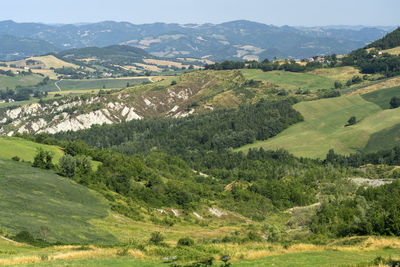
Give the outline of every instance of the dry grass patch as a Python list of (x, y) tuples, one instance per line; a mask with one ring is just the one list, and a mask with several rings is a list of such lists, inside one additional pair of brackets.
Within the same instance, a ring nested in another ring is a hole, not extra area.
[(159, 72), (162, 70), (156, 66), (152, 65), (145, 64), (141, 63), (134, 63), (134, 65), (135, 65), (142, 68), (146, 70), (152, 71)]
[(394, 55), (399, 55), (400, 53), (400, 46), (397, 47), (385, 50), (382, 50), (382, 52), (387, 53)]
[(395, 78), (388, 79), (371, 85), (363, 87), (354, 91), (349, 93), (349, 95), (365, 94), (371, 92), (387, 88), (391, 88), (393, 87), (400, 86), (400, 77), (393, 77)]

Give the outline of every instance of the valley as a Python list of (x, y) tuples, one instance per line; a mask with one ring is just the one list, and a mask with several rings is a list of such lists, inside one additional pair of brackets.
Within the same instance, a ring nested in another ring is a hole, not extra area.
[(399, 28), (387, 34), (383, 28), (335, 30), (328, 28), (274, 26), (246, 21), (237, 21), (219, 24), (156, 24), (136, 25), (129, 23), (105, 22), (97, 24), (67, 25), (23, 24), (0, 21), (0, 40), (6, 26), (15, 36), (7, 39), (25, 45), (30, 40), (35, 52), (37, 43), (47, 42), (52, 51), (35, 54), (20, 48), (21, 56), (1, 52), (0, 73), (0, 230), (0, 265), (11, 266), (292, 266), (394, 266), (400, 259), (400, 86)]

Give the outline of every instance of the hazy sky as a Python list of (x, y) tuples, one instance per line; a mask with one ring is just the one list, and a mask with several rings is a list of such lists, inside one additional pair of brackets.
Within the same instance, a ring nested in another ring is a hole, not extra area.
[(217, 23), (240, 19), (244, 19), (277, 25), (303, 25), (307, 26), (328, 25), (400, 25), (400, 0), (137, 0), (27, 0), (0, 0), (1, 4), (0, 20), (6, 20), (10, 19), (19, 22), (69, 23), (86, 22), (95, 22), (107, 20), (128, 21), (137, 24), (158, 22), (197, 23), (203, 23), (208, 22)]

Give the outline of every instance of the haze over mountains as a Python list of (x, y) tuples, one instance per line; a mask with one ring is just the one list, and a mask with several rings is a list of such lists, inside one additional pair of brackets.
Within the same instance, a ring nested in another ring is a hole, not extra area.
[(73, 48), (78, 48), (94, 46), (103, 47), (118, 44), (123, 44), (141, 48), (156, 56), (163, 57), (182, 57), (205, 58), (212, 60), (224, 60), (228, 59), (241, 60), (246, 60), (270, 58), (303, 58), (318, 55), (343, 54), (364, 46), (369, 43), (384, 36), (390, 29), (386, 27), (354, 27), (350, 26), (304, 27), (296, 27), (284, 26), (280, 27), (242, 20), (216, 24), (188, 24), (184, 25), (176, 24), (157, 23), (137, 25), (126, 22), (107, 21), (103, 22), (86, 24), (50, 25), (35, 23), (18, 23), (11, 21), (0, 21), (0, 60), (11, 60), (53, 52), (57, 52)]

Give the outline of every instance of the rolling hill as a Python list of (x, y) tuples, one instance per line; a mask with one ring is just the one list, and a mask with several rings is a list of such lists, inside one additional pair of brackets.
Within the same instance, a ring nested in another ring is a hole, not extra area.
[[(305, 121), (292, 126), (275, 137), (263, 142), (257, 142), (253, 144), (245, 146), (240, 150), (247, 150), (251, 148), (261, 147), (265, 149), (285, 149), (297, 156), (324, 159), (329, 149), (334, 149), (337, 153), (346, 154), (364, 151), (374, 152), (383, 148), (389, 148), (398, 144), (398, 133), (396, 133), (397, 125), (400, 124), (399, 109), (388, 109), (388, 103), (392, 95), (400, 95), (398, 88), (393, 88), (389, 89), (384, 89), (363, 95), (344, 96), (337, 98), (298, 103), (293, 107), (304, 116)], [(347, 120), (352, 116), (357, 117), (357, 124), (346, 127)], [(387, 130), (393, 135), (391, 139), (379, 139), (378, 136), (387, 135)], [(380, 143), (387, 143), (382, 147)]]
[(45, 54), (51, 52), (56, 52), (61, 50), (60, 48), (44, 40), (32, 38), (30, 38), (27, 36), (14, 36), (0, 33), (0, 60), (4, 60), (6, 61), (24, 58), (32, 56)]
[(31, 167), (30, 164), (24, 163), (13, 162), (9, 160), (0, 160), (0, 167), (1, 171), (0, 176), (0, 194), (2, 198), (0, 206), (0, 224), (3, 231), (14, 234), (18, 233), (19, 231), (26, 230), (34, 234), (36, 238), (40, 237), (40, 227), (44, 226), (50, 228), (47, 239), (52, 242), (60, 241), (69, 243), (73, 242), (90, 243), (113, 243), (117, 241), (111, 234), (94, 226), (90, 221), (96, 219), (107, 218), (109, 209), (106, 201), (103, 197), (81, 185), (76, 184), (65, 178), (59, 176), (50, 171), (45, 171)]
[[(52, 52), (56, 50), (89, 47), (95, 46), (102, 47), (118, 44), (123, 44), (141, 48), (156, 56), (172, 58), (176, 57), (205, 58), (213, 60), (271, 58), (275, 57), (284, 58), (290, 57), (301, 58), (323, 54), (343, 54), (357, 48), (362, 47), (386, 34), (386, 29), (374, 28), (353, 29), (349, 28), (342, 29), (321, 27), (317, 28), (297, 28), (286, 26), (279, 27), (248, 21), (235, 21), (218, 24), (205, 24), (201, 25), (191, 24), (184, 25), (159, 23), (136, 25), (126, 22), (118, 22), (108, 21), (90, 24), (70, 25), (48, 25), (37, 23), (18, 23), (11, 21), (1, 21), (0, 26), (0, 34), (6, 34), (21, 38), (31, 38), (37, 40), (44, 40), (52, 44), (42, 53)], [(36, 50), (22, 50), (20, 57), (33, 55)], [(13, 55), (13, 50), (3, 55), (3, 59)]]

